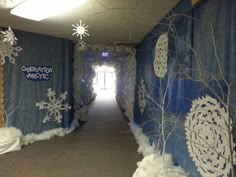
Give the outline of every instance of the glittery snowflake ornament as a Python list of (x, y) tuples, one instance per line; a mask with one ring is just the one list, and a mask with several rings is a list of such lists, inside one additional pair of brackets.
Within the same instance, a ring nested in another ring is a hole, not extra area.
[(12, 30), (10, 26), (9, 26), (7, 30), (3, 31), (0, 32), (3, 34), (3, 42), (10, 42), (11, 45), (13, 45), (15, 41), (19, 40), (15, 37), (13, 30), (12, 32)]
[(62, 116), (61, 111), (67, 111), (71, 109), (71, 107), (68, 103), (64, 104), (62, 103), (66, 100), (67, 92), (62, 93), (58, 99), (56, 99), (56, 95), (55, 91), (53, 91), (50, 87), (47, 91), (47, 97), (49, 101), (49, 102), (42, 101), (40, 102), (36, 102), (36, 107), (39, 107), (39, 110), (43, 110), (44, 109), (48, 110), (47, 114), (43, 120), (43, 123), (45, 123), (49, 121), (53, 116), (54, 118), (54, 119), (57, 123), (61, 123)]
[(155, 54), (154, 61), (153, 66), (154, 64), (154, 69), (156, 76), (160, 78), (164, 78), (165, 75), (167, 71), (167, 67), (168, 49), (168, 35), (165, 33), (164, 33), (160, 35), (157, 41), (155, 48)]
[(77, 23), (76, 25), (72, 24), (72, 26), (75, 28), (72, 30), (76, 31), (71, 35), (77, 35), (77, 38), (79, 35), (80, 39), (81, 40), (83, 39), (81, 38), (87, 35), (88, 36), (90, 35), (86, 32), (88, 32), (87, 28), (89, 27), (84, 25), (86, 24), (82, 24), (82, 23), (81, 19), (79, 24)]
[(198, 169), (202, 176), (212, 177), (216, 177), (221, 176), (227, 177), (229, 173), (231, 168), (231, 164), (235, 164), (235, 153), (234, 149), (233, 136), (230, 132), (232, 132), (232, 122), (229, 116), (229, 114), (221, 104), (217, 102), (217, 100), (209, 96), (206, 96), (193, 101), (190, 111), (186, 117), (185, 128), (188, 149), (190, 154)]
[(22, 51), (22, 48), (18, 46), (15, 46), (16, 42), (13, 31), (11, 35), (11, 27), (9, 31), (9, 29), (5, 31), (1, 31), (0, 36), (0, 64), (3, 65), (6, 63), (6, 59), (8, 58), (11, 63), (14, 64), (15, 64), (15, 57), (19, 56), (18, 53), (18, 52)]

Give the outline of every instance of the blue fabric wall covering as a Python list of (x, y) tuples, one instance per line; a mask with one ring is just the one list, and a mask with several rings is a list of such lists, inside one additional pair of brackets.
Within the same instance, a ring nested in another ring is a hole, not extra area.
[[(62, 113), (63, 118), (61, 124), (57, 124), (53, 119), (44, 124), (42, 119), (46, 116), (47, 110), (39, 110), (36, 106), (36, 102), (40, 102), (42, 100), (48, 102), (48, 98), (46, 97), (47, 89), (51, 88), (56, 91), (56, 97), (58, 98), (60, 94), (66, 91), (68, 92), (67, 98), (65, 102), (73, 106), (72, 99), (72, 55), (73, 45), (71, 41), (64, 39), (42, 35), (19, 31), (13, 29), (18, 40), (18, 45), (24, 49), (19, 54), (14, 65), (7, 60), (4, 66), (5, 83), (4, 93), (5, 91), (5, 109), (8, 115), (5, 120), (7, 125), (19, 128), (24, 134), (29, 133), (38, 133), (47, 130), (59, 127), (69, 127), (70, 123), (72, 120), (72, 111)], [(46, 81), (39, 81), (27, 80), (24, 73), (21, 71), (23, 65), (49, 66), (53, 68), (50, 80)]]
[[(196, 169), (197, 169), (188, 152), (185, 137), (185, 131), (183, 125), (186, 113), (190, 111), (191, 101), (201, 96), (210, 95), (215, 97), (210, 90), (205, 87), (201, 82), (196, 82), (195, 79), (199, 78), (199, 70), (194, 53), (191, 48), (196, 51), (201, 62), (203, 70), (213, 74), (219, 79), (224, 95), (228, 91), (226, 86), (220, 75), (219, 69), (216, 60), (215, 51), (213, 45), (211, 26), (213, 26), (217, 49), (220, 61), (227, 79), (231, 84), (231, 103), (235, 109), (236, 101), (236, 81), (235, 70), (236, 66), (235, 53), (236, 37), (235, 33), (236, 27), (236, 2), (232, 0), (223, 1), (217, 0), (206, 1), (198, 7), (193, 8), (189, 0), (185, 0), (180, 2), (173, 11), (168, 14), (143, 40), (136, 48), (137, 71), (135, 97), (134, 117), (136, 122), (143, 126), (143, 131), (150, 137), (150, 141), (157, 142), (157, 127), (160, 121), (160, 109), (149, 100), (146, 107), (143, 116), (140, 111), (138, 104), (138, 89), (140, 81), (143, 77), (147, 92), (152, 96), (154, 100), (159, 101), (160, 83), (159, 79), (155, 76), (153, 64), (155, 45), (160, 34), (167, 32), (169, 37), (168, 56), (168, 71), (167, 76), (161, 80), (164, 89), (168, 78), (172, 78), (168, 91), (168, 95), (166, 101), (166, 111), (168, 116), (175, 116), (175, 120), (178, 119), (176, 129), (170, 137), (167, 144), (166, 152), (173, 154), (176, 164), (180, 165), (190, 173), (189, 176), (201, 176)], [(222, 97), (221, 91), (216, 82), (208, 80), (209, 75), (205, 74), (205, 78), (209, 81), (209, 85)], [(187, 79), (186, 74), (192, 77), (192, 80)], [(233, 109), (231, 109), (233, 119), (235, 114)], [(234, 138), (236, 134), (234, 129)]]

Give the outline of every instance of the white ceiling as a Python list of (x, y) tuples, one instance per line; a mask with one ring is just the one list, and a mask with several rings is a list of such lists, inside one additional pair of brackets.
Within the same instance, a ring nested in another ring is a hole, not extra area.
[[(181, 0), (87, 0), (81, 7), (76, 7), (72, 10), (70, 12), (46, 19), (39, 22), (20, 18), (9, 13), (11, 9), (18, 0), (0, 0), (0, 26), (4, 27), (11, 26), (12, 28), (31, 32), (43, 34), (75, 40), (78, 39), (74, 36), (72, 36), (73, 30), (72, 24), (77, 24), (81, 19), (84, 24), (89, 25), (88, 30), (89, 36), (83, 37), (84, 41), (90, 44), (102, 44), (111, 45), (118, 41), (137, 43), (141, 41), (146, 34)], [(9, 3), (10, 8), (3, 5), (4, 1)]]

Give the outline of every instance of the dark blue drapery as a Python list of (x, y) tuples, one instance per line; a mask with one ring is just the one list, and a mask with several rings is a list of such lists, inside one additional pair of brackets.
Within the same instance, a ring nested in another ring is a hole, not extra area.
[[(4, 86), (5, 102), (4, 107), (8, 115), (5, 120), (7, 125), (19, 128), (24, 134), (29, 133), (39, 133), (43, 131), (59, 127), (69, 127), (72, 117), (72, 111), (62, 113), (63, 118), (61, 124), (57, 124), (53, 119), (47, 123), (44, 124), (42, 121), (48, 110), (40, 110), (35, 106), (36, 102), (40, 102), (42, 100), (48, 102), (48, 98), (46, 97), (47, 89), (51, 88), (56, 91), (56, 97), (59, 97), (61, 93), (67, 91), (68, 93), (67, 98), (65, 102), (72, 105), (72, 55), (73, 45), (71, 41), (65, 39), (30, 33), (21, 31), (13, 30), (18, 39), (18, 43), (17, 45), (23, 48), (16, 60), (15, 64), (11, 64), (7, 59), (4, 68), (5, 79)], [(50, 74), (51, 76), (50, 80), (46, 81), (35, 81), (26, 79), (24, 74), (21, 70), (23, 65), (49, 66), (53, 68), (53, 73)]]

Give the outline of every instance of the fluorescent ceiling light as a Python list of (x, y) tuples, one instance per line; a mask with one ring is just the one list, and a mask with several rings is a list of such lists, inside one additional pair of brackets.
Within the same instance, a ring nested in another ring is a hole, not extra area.
[(79, 5), (80, 5), (86, 1), (84, 0), (26, 0), (20, 4), (16, 7), (10, 11), (12, 15), (20, 16), (20, 17), (33, 20), (38, 21), (42, 20), (46, 18), (60, 14), (72, 9)]

